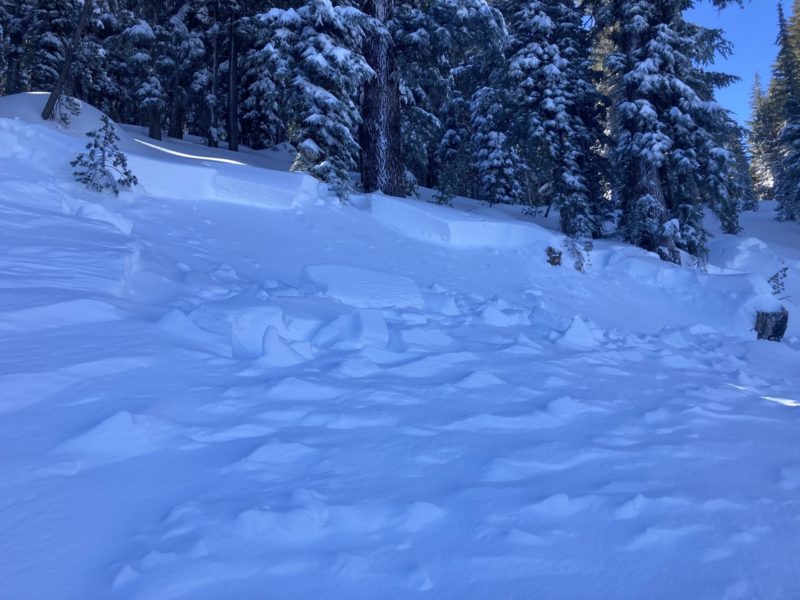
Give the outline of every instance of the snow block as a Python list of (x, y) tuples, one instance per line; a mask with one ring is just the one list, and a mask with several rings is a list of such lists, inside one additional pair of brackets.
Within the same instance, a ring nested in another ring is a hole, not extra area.
[(578, 349), (589, 349), (597, 347), (602, 339), (602, 333), (590, 322), (585, 320), (576, 315), (567, 329), (558, 341), (559, 344)]
[(172, 335), (183, 339), (199, 347), (207, 350), (212, 353), (226, 355), (230, 354), (228, 350), (223, 348), (223, 343), (221, 339), (208, 331), (197, 326), (196, 323), (181, 311), (177, 309), (172, 309), (159, 320), (157, 325), (162, 330)]
[(412, 279), (377, 271), (340, 265), (316, 265), (304, 267), (300, 280), (300, 288), (307, 293), (317, 293), (336, 299), (345, 304), (358, 308), (383, 308), (398, 307), (424, 309), (425, 303), (416, 284)]
[(270, 326), (265, 332), (262, 339), (261, 350), (265, 361), (271, 366), (290, 366), (304, 362), (306, 358), (299, 355), (277, 331), (274, 327)]
[(368, 209), (375, 218), (391, 228), (409, 237), (434, 243), (462, 248), (515, 248), (532, 245), (541, 246), (542, 250), (549, 246), (559, 247), (558, 239), (556, 235), (534, 224), (499, 218), (493, 219), (461, 211), (456, 209), (410, 199), (402, 199), (379, 195), (371, 195)]
[(780, 303), (765, 278), (747, 273), (717, 275), (706, 273), (694, 267), (674, 265), (640, 253), (637, 249), (621, 248), (611, 251), (602, 270), (613, 273), (615, 277), (624, 276), (663, 292), (664, 297), (669, 298), (674, 307), (681, 307), (687, 314), (702, 315), (702, 324), (716, 331), (751, 337), (757, 311), (771, 312), (780, 310)]
[(245, 359), (253, 359), (264, 355), (266, 334), (270, 328), (287, 344), (308, 342), (322, 326), (343, 314), (348, 314), (347, 309), (334, 301), (323, 298), (279, 297), (272, 298), (268, 301), (259, 302), (247, 297), (235, 297), (220, 301), (204, 303), (190, 313), (189, 318), (199, 329), (209, 332), (228, 340), (234, 357)]
[(430, 312), (447, 316), (460, 316), (462, 313), (456, 301), (456, 297), (454, 294), (432, 291), (427, 291), (422, 294), (424, 298), (426, 309)]
[(332, 347), (345, 350), (357, 350), (366, 347), (384, 348), (388, 345), (389, 339), (388, 328), (380, 310), (372, 309), (361, 309), (350, 314), (341, 316), (321, 329), (311, 342), (316, 346), (323, 347)]

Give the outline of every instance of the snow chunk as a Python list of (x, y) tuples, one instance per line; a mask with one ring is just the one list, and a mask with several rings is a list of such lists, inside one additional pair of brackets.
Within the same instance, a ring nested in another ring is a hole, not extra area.
[(598, 346), (602, 338), (602, 332), (589, 321), (585, 320), (576, 315), (567, 329), (559, 340), (560, 344), (572, 347), (578, 349), (590, 349)]
[(269, 326), (263, 336), (261, 350), (267, 362), (272, 366), (290, 366), (303, 362), (307, 359), (302, 356), (290, 346), (284, 338), (280, 336), (275, 328), (271, 326)]
[(321, 329), (311, 342), (315, 345), (322, 347), (334, 347), (340, 349), (355, 350), (369, 346), (379, 348), (385, 348), (389, 340), (389, 335), (386, 323), (380, 311), (376, 309), (361, 309), (350, 314), (341, 316)]

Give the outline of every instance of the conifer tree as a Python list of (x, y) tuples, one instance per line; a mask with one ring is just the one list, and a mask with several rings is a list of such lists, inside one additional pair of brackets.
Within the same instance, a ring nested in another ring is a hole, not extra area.
[(437, 191), (436, 202), (440, 204), (448, 204), (454, 196), (459, 195), (474, 197), (478, 195), (479, 191), (472, 176), (472, 162), (473, 158), (472, 139), (472, 125), (470, 117), (470, 106), (458, 92), (444, 105), (442, 122), (444, 131), (436, 151), (436, 158), (438, 169)]
[(749, 122), (748, 144), (751, 155), (751, 173), (756, 197), (763, 200), (773, 200), (775, 175), (779, 167), (780, 156), (778, 138), (782, 126), (781, 115), (782, 110), (777, 106), (774, 93), (764, 93), (760, 77), (756, 74), (751, 100), (751, 110), (752, 116)]
[(525, 172), (523, 161), (507, 138), (502, 125), (496, 118), (503, 113), (502, 102), (496, 90), (489, 88), (482, 88), (475, 93), (471, 106), (471, 122), (473, 133), (472, 143), (475, 149), (473, 155), (473, 167), (479, 178), (478, 184), (479, 197), (489, 202), (490, 206), (498, 203), (517, 204), (522, 202), (524, 194), (521, 182)]
[(109, 188), (116, 196), (121, 188), (129, 188), (139, 183), (136, 177), (129, 169), (126, 156), (120, 151), (118, 144), (120, 139), (113, 124), (107, 115), (101, 115), (101, 121), (102, 125), (100, 129), (88, 131), (87, 135), (90, 140), (86, 146), (86, 152), (80, 154), (69, 164), (76, 168), (74, 174), (76, 181), (83, 184), (91, 190), (99, 192)]
[(38, 0), (34, 11), (34, 23), (32, 37), (34, 54), (32, 58), (35, 68), (31, 69), (31, 76), (30, 85), (34, 90), (49, 91), (57, 81), (70, 44), (70, 40), (77, 25), (80, 8), (75, 0)]
[(598, 123), (597, 94), (590, 77), (590, 52), (587, 32), (583, 26), (581, 9), (576, 3), (553, 0), (508, 0), (503, 6), (510, 29), (508, 49), (509, 58), (505, 82), (510, 94), (508, 105), (513, 112), (512, 132), (529, 166), (531, 193), (536, 204), (561, 208), (561, 229), (570, 236), (591, 238), (596, 229), (594, 205), (595, 199), (591, 197), (589, 178), (596, 177), (597, 170), (591, 147), (596, 138), (591, 122)]
[(738, 128), (733, 131), (727, 148), (731, 155), (734, 165), (732, 176), (731, 188), (734, 197), (739, 202), (741, 211), (758, 211), (758, 200), (752, 175), (752, 169), (747, 149), (747, 130), (743, 128)]
[(366, 29), (373, 25), (368, 17), (353, 7), (335, 6), (328, 0), (309, 0), (298, 9), (272, 9), (264, 16), (272, 29), (272, 43), (268, 51), (275, 56), (270, 60), (289, 66), (281, 75), (287, 103), (294, 108), (287, 127), (290, 141), (299, 151), (291, 169), (307, 172), (326, 182), (341, 199), (347, 198), (351, 189), (349, 173), (357, 168), (360, 150), (356, 135), (361, 119), (357, 103), (357, 96), (363, 82), (374, 74), (359, 51)]
[(779, 31), (777, 41), (779, 50), (773, 77), (786, 120), (779, 136), (779, 142), (781, 149), (781, 159), (776, 179), (777, 216), (779, 220), (800, 220), (800, 63), (792, 41), (782, 5), (778, 3)]
[(453, 92), (453, 81), (450, 58), (453, 51), (453, 37), (448, 24), (453, 22), (441, 2), (426, 4), (417, 3), (399, 3), (388, 25), (395, 48), (400, 76), (401, 144), (402, 160), (406, 170), (406, 177), (415, 183), (431, 187), (436, 187), (439, 168), (436, 159), (444, 131), (445, 107)]
[(729, 52), (729, 47), (716, 30), (710, 30), (688, 23), (682, 15), (692, 2), (657, 2), (653, 0), (613, 0), (606, 15), (610, 20), (615, 48), (605, 61), (614, 79), (612, 114), (612, 153), (617, 169), (614, 193), (621, 209), (621, 230), (625, 239), (648, 250), (657, 251), (665, 259), (680, 262), (680, 249), (703, 260), (708, 234), (703, 225), (704, 207), (712, 208), (730, 231), (738, 228), (738, 217), (729, 210), (737, 205), (733, 158), (725, 146), (735, 125), (729, 113), (714, 101), (714, 89), (730, 82), (732, 78), (705, 70), (703, 66), (712, 63), (716, 54)]
[(286, 138), (286, 107), (281, 101), (281, 87), (278, 79), (287, 79), (288, 65), (280, 60), (281, 56), (274, 53), (270, 41), (271, 30), (256, 18), (250, 18), (242, 26), (252, 43), (245, 55), (242, 68), (243, 72), (242, 129), (243, 141), (255, 150), (272, 146)]

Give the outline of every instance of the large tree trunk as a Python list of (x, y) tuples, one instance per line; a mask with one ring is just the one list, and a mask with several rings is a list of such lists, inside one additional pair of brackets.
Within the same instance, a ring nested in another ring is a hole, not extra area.
[(230, 40), (229, 73), (228, 123), (229, 127), (228, 144), (229, 150), (235, 151), (239, 150), (238, 96), (238, 60), (236, 38), (235, 16), (232, 15), (230, 21), (230, 30), (229, 34)]
[(45, 121), (51, 119), (57, 102), (64, 90), (64, 87), (72, 67), (74, 56), (81, 39), (82, 33), (92, 8), (92, 0), (84, 0), (84, 3), (77, 26), (73, 33), (73, 36), (66, 52), (59, 76), (42, 113), (42, 117)]
[(182, 94), (176, 80), (172, 85), (170, 113), (168, 131), (167, 135), (172, 138), (179, 139), (183, 139), (184, 122), (185, 116), (184, 107), (184, 103), (182, 99)]
[(21, 69), (23, 54), (22, 47), (24, 43), (23, 36), (16, 32), (10, 39), (10, 48), (7, 61), (5, 95), (9, 95), (16, 94), (22, 91), (20, 83)]
[(159, 108), (154, 106), (150, 109), (149, 114), (148, 136), (152, 139), (157, 140), (162, 140), (161, 119), (161, 112)]
[(219, 87), (219, 64), (218, 35), (216, 32), (212, 39), (212, 78), (211, 97), (208, 103), (209, 113), (209, 128), (207, 136), (207, 142), (209, 147), (218, 147), (217, 139), (219, 123), (218, 114), (216, 103), (218, 97)]
[[(362, 181), (365, 192), (381, 191), (390, 195), (405, 196), (404, 173), (401, 154), (399, 74), (397, 68), (391, 40), (385, 35), (374, 34), (364, 43), (364, 57), (377, 75), (366, 84), (363, 94), (361, 139), (362, 153)], [(394, 9), (393, 0), (365, 0), (363, 7), (364, 12), (386, 23)]]

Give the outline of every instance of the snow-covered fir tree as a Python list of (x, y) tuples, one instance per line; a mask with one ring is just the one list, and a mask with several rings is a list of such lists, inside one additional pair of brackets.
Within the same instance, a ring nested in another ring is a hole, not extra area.
[(469, 103), (460, 94), (456, 93), (445, 103), (442, 116), (443, 134), (436, 150), (436, 160), (438, 173), (436, 201), (441, 204), (448, 204), (454, 196), (461, 195), (472, 197), (477, 196), (478, 190), (475, 179), (472, 175), (473, 152), (472, 147), (472, 128)]
[(758, 199), (752, 174), (751, 162), (748, 156), (748, 151), (746, 142), (748, 133), (745, 128), (738, 128), (732, 132), (727, 148), (731, 154), (735, 167), (732, 173), (732, 183), (733, 197), (739, 199), (741, 204), (740, 209), (744, 211), (758, 211)]
[(136, 119), (148, 125), (150, 136), (157, 139), (161, 138), (161, 113), (165, 98), (165, 92), (157, 73), (156, 56), (157, 35), (152, 26), (145, 19), (138, 19), (123, 31), (119, 39), (126, 47), (125, 56), (127, 60), (120, 66), (128, 68), (121, 73), (128, 85), (130, 92), (130, 100), (135, 103)]
[(310, 0), (297, 9), (272, 9), (263, 17), (272, 29), (271, 44), (266, 51), (277, 55), (271, 60), (289, 66), (280, 76), (284, 99), (293, 109), (287, 128), (290, 141), (298, 151), (292, 170), (306, 171), (327, 183), (340, 198), (346, 198), (351, 190), (349, 173), (357, 168), (360, 150), (357, 133), (361, 118), (358, 108), (358, 94), (364, 81), (375, 74), (359, 51), (367, 27), (375, 26), (368, 16), (351, 6), (333, 5), (330, 0)]
[(518, 204), (523, 201), (524, 195), (522, 180), (525, 174), (524, 162), (508, 139), (497, 117), (503, 112), (502, 101), (498, 98), (497, 91), (490, 88), (482, 88), (474, 94), (470, 109), (471, 116), (473, 155), (473, 167), (479, 178), (478, 183), (479, 197), (489, 202), (490, 206), (497, 203)]
[(99, 192), (107, 189), (118, 195), (120, 188), (129, 188), (139, 183), (136, 177), (129, 169), (126, 156), (120, 151), (118, 144), (120, 140), (115, 127), (107, 115), (101, 115), (101, 128), (87, 132), (90, 141), (86, 144), (86, 152), (80, 154), (70, 164), (76, 169), (74, 173), (75, 179), (91, 190)]
[(243, 139), (251, 148), (258, 149), (269, 147), (283, 140), (286, 134), (286, 106), (281, 101), (281, 89), (279, 80), (287, 80), (289, 76), (289, 68), (285, 56), (275, 52), (270, 39), (272, 31), (260, 18), (249, 18), (242, 24), (253, 44), (245, 54), (243, 63), (242, 108), (241, 118)]
[(750, 169), (756, 195), (759, 199), (772, 201), (774, 194), (775, 175), (779, 167), (780, 153), (778, 137), (783, 124), (782, 115), (783, 109), (779, 107), (773, 85), (770, 89), (770, 93), (765, 93), (762, 87), (761, 78), (756, 74), (751, 99), (751, 119), (748, 123), (749, 130), (748, 137), (748, 146), (751, 154)]
[(436, 162), (437, 151), (442, 138), (444, 123), (444, 107), (452, 92), (453, 82), (450, 65), (450, 57), (452, 50), (452, 35), (446, 24), (452, 22), (442, 2), (424, 4), (418, 3), (399, 3), (388, 26), (395, 47), (400, 75), (401, 143), (402, 160), (407, 172), (407, 177), (417, 184), (433, 187), (437, 185), (438, 166)]
[(509, 26), (508, 63), (505, 84), (509, 92), (508, 104), (513, 112), (512, 129), (515, 140), (529, 165), (529, 189), (535, 205), (554, 205), (560, 208), (562, 230), (570, 236), (590, 238), (598, 228), (595, 205), (599, 201), (591, 188), (590, 179), (597, 179), (597, 156), (593, 155), (592, 146), (596, 139), (599, 116), (597, 110), (598, 96), (590, 77), (590, 51), (588, 33), (583, 25), (583, 14), (577, 3), (560, 0), (507, 0), (501, 4)]
[(776, 84), (786, 120), (779, 136), (779, 142), (781, 150), (781, 161), (776, 177), (775, 194), (778, 202), (777, 215), (780, 220), (800, 220), (800, 59), (789, 32), (782, 5), (778, 4), (779, 26), (778, 44), (779, 52), (773, 77)]
[[(82, 5), (75, 0), (37, 0), (34, 9), (32, 37), (33, 53), (31, 59), (36, 67), (31, 69), (30, 84), (34, 90), (49, 91), (53, 86), (58, 78), (73, 32), (78, 22), (78, 18)], [(64, 91), (70, 94), (71, 88)]]
[(611, 111), (612, 157), (616, 164), (615, 196), (621, 209), (621, 232), (626, 240), (678, 263), (681, 249), (701, 259), (705, 256), (708, 234), (703, 225), (704, 208), (708, 207), (720, 217), (726, 230), (732, 232), (738, 230), (738, 218), (733, 156), (725, 146), (736, 125), (728, 112), (714, 100), (714, 89), (730, 82), (730, 78), (704, 69), (719, 54), (730, 50), (719, 32), (691, 24), (684, 19), (683, 12), (693, 4), (689, 1), (614, 0), (607, 6), (605, 14), (615, 47), (605, 62), (614, 82)]
[(115, 0), (92, 0), (92, 12), (84, 28), (80, 43), (77, 48), (72, 71), (71, 94), (105, 111), (111, 108), (111, 100), (120, 93), (119, 85), (111, 76), (106, 45), (110, 37), (120, 32), (124, 14), (116, 5)]

